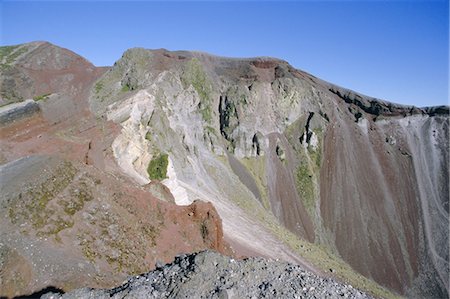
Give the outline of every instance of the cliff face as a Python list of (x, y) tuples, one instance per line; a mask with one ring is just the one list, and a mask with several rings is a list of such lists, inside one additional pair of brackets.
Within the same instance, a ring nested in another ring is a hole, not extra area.
[[(33, 128), (45, 128), (53, 134), (43, 134), (44, 140), (58, 141), (54, 146), (61, 149), (69, 141), (85, 144), (77, 151), (66, 151), (64, 158), (82, 160), (103, 172), (124, 178), (123, 184), (145, 189), (158, 197), (185, 207), (198, 199), (211, 202), (222, 219), (225, 239), (242, 255), (258, 255), (293, 262), (322, 275), (324, 271), (379, 296), (392, 296), (368, 278), (396, 293), (412, 296), (444, 297), (448, 292), (449, 114), (448, 107), (422, 108), (398, 105), (371, 98), (333, 85), (294, 68), (284, 61), (272, 58), (232, 59), (185, 51), (147, 50), (138, 48), (129, 50), (108, 70), (100, 70), (74, 95), (62, 92), (39, 104), (42, 113), (30, 123)], [(7, 125), (8, 132), (17, 132), (7, 139), (9, 149), (2, 158), (6, 162), (12, 161), (29, 152), (30, 145), (38, 145), (38, 153), (52, 153), (49, 147), (17, 135), (20, 124)], [(72, 127), (81, 122), (79, 118), (64, 120), (65, 129), (42, 123), (54, 118), (61, 106), (61, 98), (75, 104), (79, 98), (86, 118), (83, 127)], [(218, 246), (215, 241), (202, 238), (206, 246)], [(9, 79), (9, 73), (2, 73), (3, 83)], [(200, 231), (201, 236), (212, 229), (203, 227)], [(210, 213), (201, 213), (203, 221)]]

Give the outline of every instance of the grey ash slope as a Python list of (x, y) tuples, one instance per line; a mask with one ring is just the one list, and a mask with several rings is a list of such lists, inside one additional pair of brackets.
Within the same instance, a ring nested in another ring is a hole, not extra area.
[(349, 285), (341, 284), (330, 278), (321, 278), (305, 270), (299, 266), (282, 262), (266, 260), (261, 258), (250, 258), (238, 261), (210, 251), (205, 251), (195, 254), (177, 256), (173, 263), (162, 266), (151, 272), (130, 278), (121, 286), (107, 290), (79, 289), (63, 295), (48, 293), (40, 298), (45, 299), (64, 299), (87, 298), (96, 299), (111, 298), (115, 299), (122, 298), (214, 298), (226, 298), (230, 299), (245, 298), (355, 298), (363, 299), (371, 297)]

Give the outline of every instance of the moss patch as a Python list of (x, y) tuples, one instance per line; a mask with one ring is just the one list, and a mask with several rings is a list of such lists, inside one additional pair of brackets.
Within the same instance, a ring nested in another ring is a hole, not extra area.
[(310, 213), (314, 209), (315, 203), (314, 191), (313, 182), (313, 176), (308, 165), (307, 161), (301, 161), (297, 169), (296, 174), (296, 180), (297, 190), (306, 208)]
[(14, 46), (6, 46), (0, 47), (0, 62), (2, 65), (9, 66), (21, 55), (25, 53), (27, 50), (27, 46), (16, 45)]
[(204, 120), (209, 123), (212, 119), (211, 95), (212, 89), (211, 84), (208, 79), (206, 74), (199, 60), (194, 58), (187, 63), (185, 71), (182, 79), (183, 83), (187, 86), (192, 85), (195, 90), (199, 96), (200, 100), (199, 106), (199, 110)]
[(35, 230), (37, 235), (49, 235), (56, 234), (62, 230), (73, 226), (73, 221), (67, 217), (56, 216), (57, 206), (51, 205), (50, 202), (67, 187), (73, 180), (77, 170), (70, 162), (64, 162), (59, 165), (51, 176), (43, 182), (37, 185), (29, 187), (28, 189), (21, 193), (13, 200), (8, 212), (10, 220), (13, 224), (23, 225), (26, 230), (31, 228)]
[(42, 101), (48, 99), (48, 97), (51, 95), (49, 94), (43, 94), (45, 95), (40, 95), (33, 97), (33, 100), (36, 101)]
[(121, 89), (122, 92), (126, 92), (130, 91), (130, 86), (128, 85), (123, 85)]
[(58, 203), (63, 207), (65, 213), (70, 216), (72, 216), (77, 212), (81, 210), (84, 206), (85, 202), (93, 200), (93, 196), (86, 184), (85, 182), (81, 182), (80, 187), (75, 189), (71, 190), (71, 200), (62, 200)]
[[(145, 221), (133, 222), (128, 221), (130, 214), (123, 210), (119, 214), (115, 208), (105, 206), (97, 207), (94, 206), (86, 211), (91, 216), (89, 222), (92, 226), (88, 229), (82, 230), (77, 236), (82, 252), (86, 259), (93, 263), (102, 260), (106, 261), (116, 273), (125, 273), (129, 275), (137, 274), (146, 271), (148, 265), (145, 260), (149, 247), (154, 247), (160, 232), (160, 226), (163, 224), (155, 225), (154, 221), (157, 217), (157, 211), (151, 211), (148, 218), (149, 222)], [(116, 201), (121, 202), (119, 195)]]
[(147, 171), (150, 179), (153, 180), (162, 180), (166, 178), (168, 163), (168, 154), (161, 154), (151, 160), (148, 166)]
[(267, 187), (266, 171), (265, 162), (265, 156), (257, 157), (245, 158), (239, 160), (247, 169), (252, 175), (256, 183), (261, 195), (261, 200), (263, 205), (265, 209), (270, 210), (270, 205), (267, 193), (268, 192)]
[(95, 85), (94, 90), (95, 88), (95, 93), (98, 94), (103, 88), (103, 83), (101, 82), (97, 82)]

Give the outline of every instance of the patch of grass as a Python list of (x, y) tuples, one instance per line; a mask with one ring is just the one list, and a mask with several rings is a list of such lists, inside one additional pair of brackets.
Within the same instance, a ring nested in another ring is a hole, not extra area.
[(247, 158), (240, 159), (240, 161), (247, 169), (252, 175), (255, 181), (260, 192), (261, 198), (262, 203), (265, 209), (270, 210), (270, 205), (267, 193), (268, 192), (267, 187), (265, 156), (255, 157)]
[(56, 235), (63, 230), (68, 228), (72, 228), (74, 225), (74, 221), (72, 220), (68, 220), (58, 216), (58, 217), (45, 231), (41, 231), (37, 234), (42, 236), (49, 235)]
[(4, 46), (0, 47), (0, 59), (3, 59), (8, 56), (16, 49), (20, 46), (19, 45), (15, 45), (13, 46)]
[(0, 62), (2, 65), (9, 66), (21, 55), (25, 53), (28, 50), (26, 46), (16, 45), (14, 46), (6, 46), (0, 47)]
[(315, 167), (317, 167), (316, 171), (320, 171), (320, 169), (322, 161), (322, 151), (323, 135), (322, 130), (318, 128), (317, 128), (312, 131), (316, 134), (318, 140), (318, 144), (316, 149), (312, 149), (308, 146), (308, 152), (312, 161), (315, 163)]
[(8, 213), (10, 220), (13, 224), (20, 225), (25, 224), (24, 229), (34, 229), (37, 235), (47, 235), (56, 234), (62, 230), (73, 226), (73, 222), (61, 217), (55, 218), (54, 216), (57, 211), (48, 204), (73, 181), (77, 169), (69, 162), (64, 162), (56, 168), (55, 172), (47, 179), (43, 182), (35, 186), (30, 187), (22, 193), (18, 194), (17, 198), (12, 201), (13, 203), (9, 208)]
[(145, 139), (149, 141), (152, 141), (152, 133), (149, 131), (148, 131), (145, 136)]
[(121, 89), (122, 92), (126, 92), (130, 91), (130, 89), (129, 85), (123, 85)]
[(84, 206), (85, 202), (90, 201), (94, 198), (87, 186), (86, 183), (82, 182), (79, 188), (71, 190), (71, 198), (68, 200), (62, 200), (58, 203), (63, 207), (65, 213), (70, 216), (72, 216), (77, 212), (81, 210)]
[(83, 255), (91, 262), (94, 263), (95, 259), (98, 257), (98, 253), (92, 247), (92, 242), (91, 242), (86, 239), (82, 239), (81, 237), (78, 238), (82, 240), (80, 244), (81, 246)]
[(168, 163), (168, 154), (161, 154), (151, 160), (148, 166), (147, 171), (150, 179), (153, 180), (162, 180), (166, 178)]
[(208, 123), (210, 123), (212, 119), (212, 112), (210, 107), (208, 106), (206, 107), (200, 108), (200, 112), (202, 116), (203, 119)]
[(36, 101), (42, 101), (48, 99), (48, 97), (52, 94), (43, 94), (45, 95), (41, 95), (33, 97), (33, 100)]
[(98, 82), (95, 84), (95, 88), (94, 86), (95, 92), (96, 94), (100, 93), (100, 92), (103, 88), (103, 82)]
[(142, 227), (142, 231), (144, 235), (150, 239), (150, 242), (152, 247), (156, 246), (156, 239), (159, 234), (159, 229), (156, 227), (152, 225), (145, 225), (143, 226)]
[(213, 127), (209, 126), (205, 126), (206, 131), (210, 132), (211, 133), (216, 136), (217, 136), (217, 132), (216, 131)]
[(314, 190), (313, 183), (313, 176), (307, 162), (303, 160), (298, 167), (296, 173), (296, 182), (297, 190), (307, 210), (311, 212), (314, 208), (315, 204)]
[(211, 122), (212, 118), (211, 95), (212, 89), (211, 84), (208, 79), (199, 60), (194, 58), (188, 62), (182, 79), (185, 85), (192, 85), (196, 91), (200, 99), (199, 110), (203, 118), (207, 123)]

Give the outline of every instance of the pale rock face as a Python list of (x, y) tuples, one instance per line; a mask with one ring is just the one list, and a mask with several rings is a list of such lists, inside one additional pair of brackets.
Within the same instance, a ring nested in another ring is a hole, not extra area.
[(358, 125), (367, 136), (368, 133), (368, 129), (369, 123), (368, 125), (368, 120), (364, 118), (365, 119), (362, 119), (358, 121)]
[(169, 161), (167, 171), (167, 176), (168, 178), (162, 181), (163, 184), (169, 188), (174, 198), (177, 205), (179, 205), (183, 206), (191, 204), (194, 201), (190, 199), (186, 190), (182, 185), (184, 183), (180, 182), (177, 178), (177, 175), (173, 165), (172, 159), (170, 156), (168, 160)]
[(118, 122), (123, 121), (121, 122), (122, 128), (121, 134), (114, 140), (112, 146), (113, 152), (118, 164), (124, 172), (134, 179), (138, 183), (142, 185), (150, 183), (146, 169), (151, 158), (151, 155), (148, 149), (148, 142), (145, 138), (147, 131), (146, 126), (142, 124), (141, 120), (146, 116), (150, 115), (153, 111), (154, 96), (150, 95), (147, 91), (144, 90), (139, 92), (134, 96), (123, 102), (117, 107), (109, 107), (108, 119)]

